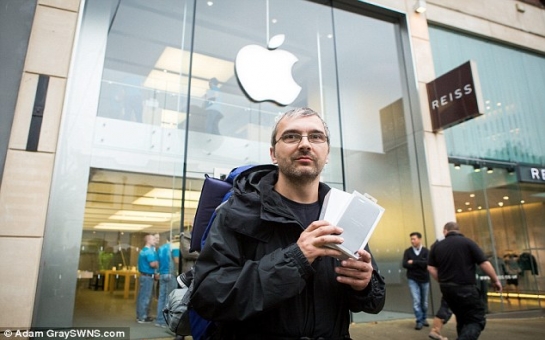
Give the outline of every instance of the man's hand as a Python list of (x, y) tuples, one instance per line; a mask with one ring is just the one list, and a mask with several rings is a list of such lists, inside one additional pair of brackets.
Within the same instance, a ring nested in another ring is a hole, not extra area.
[(503, 289), (501, 282), (497, 279), (495, 280), (497, 281), (492, 282), (492, 284), (496, 292), (501, 293)]
[(355, 290), (359, 291), (365, 289), (368, 285), (371, 279), (373, 270), (370, 253), (364, 250), (358, 250), (359, 259), (349, 259), (341, 261), (341, 266), (335, 268), (335, 270), (338, 275), (337, 280), (338, 282), (350, 285)]
[(342, 233), (343, 229), (339, 227), (330, 225), (329, 222), (321, 220), (322, 221), (316, 221), (310, 224), (301, 234), (297, 242), (297, 244), (309, 262), (312, 263), (317, 257), (326, 256), (338, 257), (343, 254), (339, 251), (326, 246), (326, 244), (340, 244), (344, 242), (344, 239), (338, 235)]
[(428, 265), (427, 267), (428, 271), (433, 278), (437, 281), (439, 281), (438, 276), (438, 269), (436, 267)]

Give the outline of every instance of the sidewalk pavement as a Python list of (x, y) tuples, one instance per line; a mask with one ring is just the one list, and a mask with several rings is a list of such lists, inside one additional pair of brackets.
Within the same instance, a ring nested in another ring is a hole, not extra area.
[[(479, 340), (532, 340), (545, 339), (545, 309), (522, 312), (513, 312), (498, 314), (487, 314), (487, 326), (479, 338)], [(403, 318), (403, 319), (380, 321), (373, 321), (358, 323), (353, 323), (350, 327), (351, 337), (355, 340), (384, 340), (389, 339), (402, 340), (429, 340), (428, 334), (431, 328), (425, 327), (421, 330), (414, 330), (414, 319)], [(456, 340), (456, 331), (455, 316), (443, 327), (442, 334), (450, 340)], [(176, 338), (170, 337), (155, 340), (172, 340)], [(184, 340), (190, 340), (193, 338), (189, 336)]]
[[(506, 339), (525, 340), (530, 340), (545, 339), (545, 310), (540, 311), (526, 312), (517, 312), (505, 313), (496, 315), (492, 314), (487, 315), (487, 324), (485, 329), (481, 334), (478, 340), (502, 340)], [(352, 324), (350, 328), (351, 336), (354, 340), (376, 340), (393, 339), (416, 340), (423, 340), (428, 339), (429, 327), (425, 327), (421, 330), (414, 330), (414, 319), (398, 319), (400, 320), (377, 321)], [(450, 340), (456, 340), (456, 326), (454, 317), (443, 327), (442, 334)]]

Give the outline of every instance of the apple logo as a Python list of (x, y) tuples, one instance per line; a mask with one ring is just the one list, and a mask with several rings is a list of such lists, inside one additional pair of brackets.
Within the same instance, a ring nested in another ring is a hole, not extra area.
[(283, 105), (291, 104), (297, 97), (301, 91), (301, 87), (294, 81), (291, 71), (293, 66), (299, 59), (291, 53), (284, 50), (276, 49), (284, 43), (285, 36), (281, 34), (275, 36), (270, 39), (267, 48), (262, 47), (258, 45), (248, 45), (244, 47), (238, 52), (235, 62), (235, 68), (238, 79), (242, 87), (249, 97), (257, 102), (271, 100)]

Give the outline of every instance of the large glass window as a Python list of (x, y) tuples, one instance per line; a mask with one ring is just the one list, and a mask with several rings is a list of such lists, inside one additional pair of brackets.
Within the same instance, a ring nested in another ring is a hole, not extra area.
[[(189, 130), (188, 173), (195, 174), (210, 173), (216, 168), (230, 168), (240, 164), (269, 162), (270, 133), (277, 114), (293, 107), (310, 107), (324, 114), (326, 120), (332, 127), (332, 148), (339, 150), (338, 116), (334, 51), (334, 34), (330, 8), (306, 1), (273, 1), (197, 2), (193, 51), (193, 64), (191, 76), (190, 121), (202, 120), (202, 128)], [(338, 183), (342, 182), (339, 155), (337, 151), (324, 173), (324, 180)], [(278, 105), (279, 91), (290, 86), (300, 86), (300, 92), (295, 91), (295, 100)], [(254, 88), (266, 87), (275, 82), (267, 101), (255, 101)], [(274, 73), (287, 74), (291, 71), (293, 79), (297, 85), (291, 83), (289, 77), (276, 77), (260, 70), (271, 69)], [(292, 66), (281, 61), (286, 54), (297, 61)], [(269, 43), (280, 37), (284, 39), (278, 47), (272, 48)], [(256, 78), (246, 77), (246, 73), (262, 74)]]
[[(339, 74), (339, 87), (342, 125), (343, 158), (345, 169), (345, 185), (347, 191), (357, 190), (372, 195), (386, 210), (369, 243), (372, 252), (387, 283), (388, 296), (385, 308), (387, 312), (412, 313), (412, 306), (405, 271), (401, 265), (404, 250), (410, 246), (409, 233), (417, 231), (424, 235), (424, 242), (433, 242), (436, 235), (427, 236), (423, 219), (421, 194), (416, 163), (415, 138), (407, 92), (407, 75), (403, 64), (398, 61), (403, 47), (400, 43), (401, 24), (365, 17), (355, 13), (338, 10), (334, 14), (335, 22), (344, 23), (336, 26), (337, 65)], [(355, 320), (368, 320), (374, 317), (363, 313), (355, 315)]]
[[(535, 94), (545, 90), (545, 57), (540, 55), (438, 27), (430, 27), (430, 37), (436, 72), (439, 76), (469, 60), (476, 61), (485, 106), (484, 115), (444, 130), (451, 166), (451, 176), (458, 221), (466, 234), (477, 242), (490, 256), (506, 288), (506, 294), (499, 296), (489, 293), (489, 308), (491, 312), (535, 308), (542, 302), (534, 295), (544, 290), (544, 283), (536, 274), (543, 269), (543, 226), (545, 187), (539, 184), (529, 184), (518, 182), (517, 171), (519, 163), (545, 164), (545, 143), (541, 137), (540, 128), (545, 122), (542, 110), (545, 105), (545, 98)], [(508, 262), (524, 267), (520, 270), (509, 270)], [(533, 267), (526, 270), (526, 263), (532, 263)]]
[(543, 280), (539, 274), (544, 270), (543, 255), (544, 240), (541, 222), (545, 217), (543, 206), (545, 199), (539, 194), (542, 189), (539, 185), (518, 183), (513, 165), (489, 162), (486, 167), (480, 167), (476, 164), (451, 164), (450, 170), (453, 186), (457, 220), (464, 234), (478, 243), (494, 266), (504, 287), (503, 295), (488, 291), (489, 279), (481, 272), (479, 281), (487, 299), (489, 312), (511, 311), (540, 308), (542, 302), (539, 296), (543, 289)]
[(485, 107), (483, 116), (444, 130), (449, 156), (484, 158), (515, 162), (545, 165), (545, 142), (541, 136), (541, 127), (545, 125), (545, 117), (542, 113), (545, 103), (545, 96), (535, 95), (545, 91), (545, 56), (516, 49), (444, 29), (431, 26), (430, 31), (430, 38), (436, 74), (440, 75), (470, 60), (476, 61)]

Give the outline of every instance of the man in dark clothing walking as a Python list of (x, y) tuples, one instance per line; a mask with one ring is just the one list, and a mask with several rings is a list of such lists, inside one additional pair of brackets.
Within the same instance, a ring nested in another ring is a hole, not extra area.
[(427, 317), (428, 304), (429, 284), (429, 274), (427, 269), (429, 250), (422, 245), (422, 235), (418, 232), (412, 232), (410, 235), (410, 241), (412, 246), (406, 249), (403, 256), (403, 267), (407, 269), (406, 275), (407, 275), (409, 287), (413, 301), (413, 309), (416, 319), (415, 329), (420, 330), (424, 326), (428, 327), (429, 324), (426, 319)]
[(215, 321), (218, 328), (214, 339), (328, 339), (332, 340), (349, 339), (350, 312), (380, 313), (385, 301), (385, 285), (368, 248), (358, 251), (359, 259), (337, 260), (342, 255), (340, 251), (327, 246), (332, 243), (343, 243), (342, 228), (319, 219), (321, 207), (330, 187), (320, 181), (320, 175), (329, 155), (329, 131), (319, 114), (308, 108), (290, 110), (279, 117), (271, 137), (270, 157), (275, 165), (255, 166), (239, 174), (234, 181), (234, 192), (227, 202), (218, 208), (216, 217), (195, 266), (194, 290), (191, 296), (191, 304), (202, 317)]
[(438, 281), (444, 298), (456, 317), (458, 340), (476, 340), (486, 325), (485, 308), (476, 285), (476, 264), (490, 277), (491, 284), (498, 292), (502, 292), (502, 286), (493, 267), (477, 244), (460, 233), (459, 225), (455, 222), (448, 222), (444, 227), (443, 232), (445, 236), (444, 240), (435, 244), (431, 249), (428, 265), (428, 269), (433, 278)]

